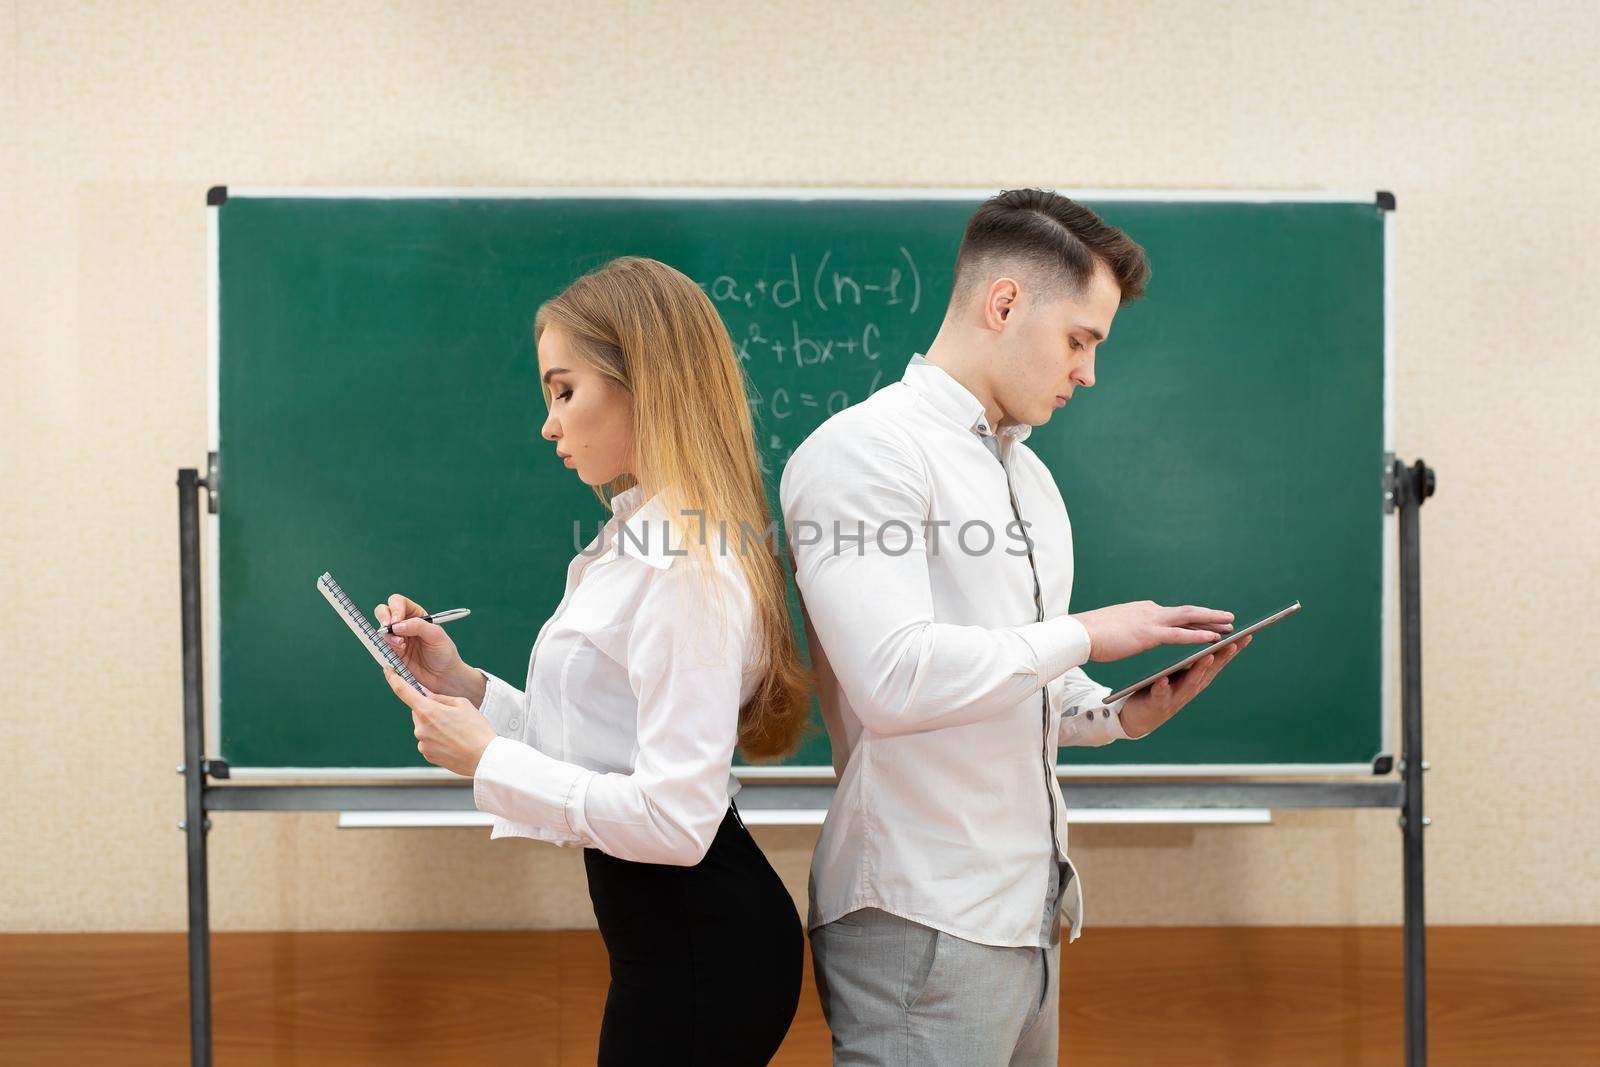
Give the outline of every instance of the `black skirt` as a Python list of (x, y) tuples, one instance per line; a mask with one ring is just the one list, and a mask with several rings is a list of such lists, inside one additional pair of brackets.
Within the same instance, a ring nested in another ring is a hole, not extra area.
[(766, 1064), (775, 1055), (795, 1016), (802, 979), (804, 937), (798, 915), (788, 892), (731, 805), (706, 856), (694, 867), (628, 862), (589, 848), (584, 853), (590, 896), (610, 960), (611, 982), (604, 1011), (597, 1062), (604, 1067), (627, 1065), (713, 1065), (723, 1067)]

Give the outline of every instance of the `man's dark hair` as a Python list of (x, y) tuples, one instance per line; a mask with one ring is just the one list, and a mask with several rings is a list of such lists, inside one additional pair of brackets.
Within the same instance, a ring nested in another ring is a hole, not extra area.
[(1003, 191), (981, 204), (967, 224), (955, 264), (951, 304), (987, 275), (986, 267), (999, 263), (1019, 263), (1036, 269), (1047, 282), (1053, 281), (1072, 293), (1081, 292), (1093, 273), (1097, 262), (1104, 263), (1120, 288), (1120, 306), (1126, 306), (1142, 296), (1151, 271), (1143, 249), (1120, 229), (1108, 225), (1090, 209), (1054, 192), (1032, 188)]

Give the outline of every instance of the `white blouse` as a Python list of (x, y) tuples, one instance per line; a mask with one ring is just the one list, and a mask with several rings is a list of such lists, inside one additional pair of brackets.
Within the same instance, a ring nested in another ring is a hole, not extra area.
[[(749, 587), (736, 553), (722, 551), (714, 534), (707, 537), (715, 578), (708, 584), (687, 552), (687, 538), (700, 535), (691, 518), (668, 515), (659, 495), (641, 503), (642, 487), (634, 486), (613, 498), (613, 518), (569, 566), (563, 599), (535, 637), (524, 692), (488, 672), (481, 710), (498, 735), (485, 750), (474, 777), (474, 804), (495, 816), (492, 836), (525, 836), (564, 845), (595, 847), (624, 860), (692, 866), (705, 856), (739, 784), (731, 773), (740, 707), (750, 699), (761, 679), (760, 646)], [(721, 601), (722, 626), (707, 592)]]

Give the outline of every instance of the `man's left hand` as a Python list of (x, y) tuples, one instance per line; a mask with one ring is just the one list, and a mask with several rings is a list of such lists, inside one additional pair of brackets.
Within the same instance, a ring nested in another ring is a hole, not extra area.
[(1209, 655), (1178, 674), (1165, 677), (1129, 698), (1123, 708), (1120, 717), (1123, 728), (1130, 738), (1137, 739), (1146, 736), (1167, 721), (1209, 686), (1219, 672), (1239, 654), (1253, 639), (1253, 634), (1235, 642), (1220, 652)]

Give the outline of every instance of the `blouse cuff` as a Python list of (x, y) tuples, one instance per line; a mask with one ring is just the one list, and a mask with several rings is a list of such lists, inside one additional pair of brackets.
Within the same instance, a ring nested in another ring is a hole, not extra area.
[[(549, 829), (575, 837), (584, 837), (579, 828), (588, 829), (581, 815), (582, 800), (593, 772), (575, 765), (556, 760), (521, 742), (497, 735), (484, 750), (474, 776), (473, 795), (476, 808), (512, 821)], [(572, 816), (574, 804), (581, 806), (577, 819)]]
[(478, 668), (480, 674), (484, 676), (486, 684), (484, 697), (479, 708), (480, 711), (498, 734), (510, 736), (519, 733), (523, 724), (521, 720), (523, 709), (523, 694), (508, 683), (493, 674)]

